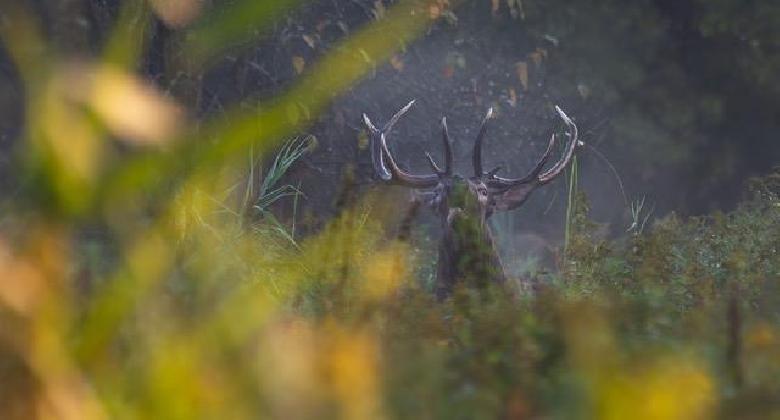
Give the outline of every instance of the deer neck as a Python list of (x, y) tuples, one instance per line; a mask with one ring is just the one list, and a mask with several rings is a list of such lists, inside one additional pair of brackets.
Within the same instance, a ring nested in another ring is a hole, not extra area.
[(437, 289), (440, 296), (447, 296), (458, 283), (470, 288), (484, 289), (491, 283), (502, 283), (505, 279), (504, 272), (489, 225), (483, 214), (464, 211), (459, 208), (451, 208), (443, 222), (443, 231), (439, 249), (439, 258), (437, 272)]

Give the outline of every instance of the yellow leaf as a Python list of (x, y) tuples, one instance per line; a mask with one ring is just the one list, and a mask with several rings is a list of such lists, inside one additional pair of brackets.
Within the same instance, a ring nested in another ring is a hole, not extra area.
[(305, 61), (303, 57), (299, 56), (294, 56), (292, 59), (292, 64), (296, 74), (301, 74), (303, 71), (305, 67)]
[(432, 4), (428, 7), (429, 17), (433, 20), (437, 19), (445, 14), (449, 6), (449, 0), (436, 0), (431, 2)]
[(151, 5), (158, 17), (168, 25), (175, 28), (180, 28), (186, 26), (197, 18), (201, 11), (201, 0), (152, 0)]
[(429, 14), (430, 18), (435, 20), (436, 19), (441, 15), (442, 11), (440, 6), (435, 4), (434, 4), (429, 7)]
[(527, 91), (529, 84), (529, 77), (528, 66), (526, 62), (522, 61), (516, 63), (516, 72), (519, 80), (524, 90)]
[(533, 60), (534, 65), (538, 65), (542, 64), (542, 60), (547, 56), (547, 52), (541, 48), (537, 48), (534, 52), (528, 54), (528, 58), (530, 58), (532, 62)]
[(401, 58), (397, 55), (395, 55), (390, 59), (390, 63), (393, 68), (397, 71), (399, 72), (403, 71), (404, 67), (404, 63)]
[(365, 130), (361, 130), (358, 134), (357, 140), (358, 148), (361, 150), (366, 150), (369, 144), (369, 140), (367, 132)]

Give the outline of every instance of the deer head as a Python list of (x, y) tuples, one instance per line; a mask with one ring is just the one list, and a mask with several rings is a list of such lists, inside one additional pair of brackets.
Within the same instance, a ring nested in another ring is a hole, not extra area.
[(425, 153), (433, 173), (425, 174), (413, 174), (399, 168), (387, 144), (387, 135), (394, 125), (413, 105), (413, 100), (394, 115), (384, 127), (378, 129), (364, 113), (363, 119), (370, 136), (370, 151), (374, 169), (379, 179), (383, 182), (405, 186), (423, 192), (418, 196), (425, 197), (439, 217), (442, 229), (437, 268), (436, 292), (439, 299), (448, 296), (457, 282), (462, 282), (470, 287), (483, 288), (492, 282), (500, 283), (505, 281), (505, 274), (487, 220), (494, 212), (511, 210), (521, 206), (536, 189), (551, 182), (560, 175), (571, 161), (578, 145), (576, 124), (558, 107), (554, 107), (567, 129), (569, 143), (559, 161), (545, 171), (545, 166), (551, 156), (556, 139), (555, 133), (551, 136), (546, 150), (533, 169), (523, 178), (506, 178), (497, 176), (500, 167), (484, 172), (482, 162), (482, 145), (487, 129), (487, 125), (493, 114), (490, 108), (484, 118), (474, 144), (472, 159), (474, 174), (468, 178), (453, 173), (453, 151), (445, 117), (441, 121), (444, 152), (444, 168), (440, 167), (429, 153)]

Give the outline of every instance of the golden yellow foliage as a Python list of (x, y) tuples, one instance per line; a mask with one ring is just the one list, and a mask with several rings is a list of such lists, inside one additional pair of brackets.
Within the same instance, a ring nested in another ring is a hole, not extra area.
[(676, 356), (657, 360), (638, 361), (637, 366), (609, 375), (597, 384), (597, 412), (595, 417), (603, 419), (672, 420), (709, 419), (716, 404), (715, 388), (712, 377), (695, 361), (689, 358)]

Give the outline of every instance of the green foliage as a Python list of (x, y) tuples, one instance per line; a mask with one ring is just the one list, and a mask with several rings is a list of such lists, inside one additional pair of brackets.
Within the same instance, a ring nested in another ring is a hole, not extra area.
[[(658, 222), (647, 232), (612, 243), (594, 236), (594, 225), (587, 220), (587, 202), (582, 194), (577, 195), (566, 265), (560, 275), (550, 275), (533, 296), (512, 297), (497, 289), (489, 300), (464, 289), (451, 300), (436, 306), (420, 293), (406, 293), (391, 305), (386, 334), (390, 408), (401, 418), (421, 415), (436, 418), (492, 418), (523, 413), (521, 417), (545, 414), (572, 418), (588, 411), (599, 417), (622, 413), (621, 403), (634, 404), (633, 418), (691, 418), (719, 412), (735, 415), (778, 413), (777, 383), (769, 378), (780, 373), (780, 364), (767, 360), (780, 354), (777, 275), (780, 271), (780, 259), (776, 254), (780, 229), (780, 214), (777, 204), (777, 174), (754, 182), (757, 197), (731, 213), (683, 220), (672, 215)], [(647, 387), (644, 397), (634, 396), (624, 388), (616, 397), (611, 394), (612, 381), (625, 374), (643, 376), (661, 375), (667, 383), (643, 384), (628, 382), (622, 386)], [(677, 408), (660, 408), (655, 415), (649, 400), (636, 401), (656, 392), (671, 392), (679, 387), (693, 398), (676, 400)], [(747, 409), (748, 401), (763, 400), (761, 408)], [(668, 361), (675, 367), (668, 371), (663, 367)]]

